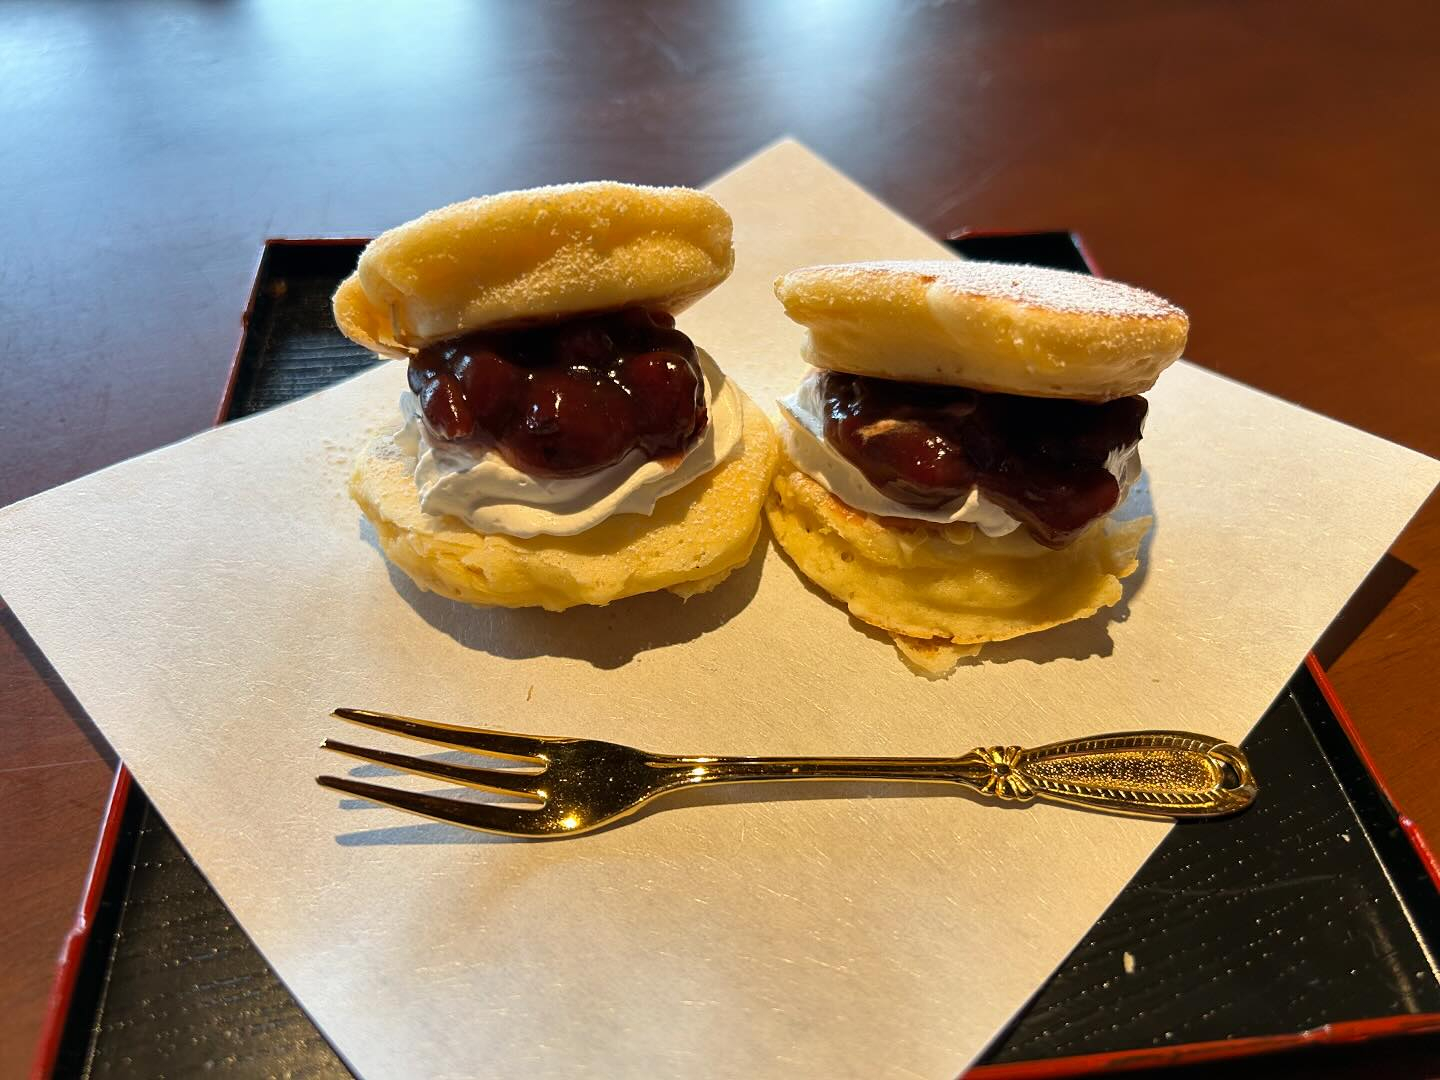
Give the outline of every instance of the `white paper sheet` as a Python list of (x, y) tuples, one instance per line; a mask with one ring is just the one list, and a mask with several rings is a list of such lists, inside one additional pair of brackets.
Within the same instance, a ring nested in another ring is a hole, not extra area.
[[(1120, 612), (988, 651), (941, 683), (911, 675), (886, 639), (862, 632), (769, 549), (715, 593), (684, 603), (666, 594), (561, 614), (474, 611), (419, 592), (387, 568), (343, 490), (351, 449), (392, 418), (404, 371), (393, 363), (327, 392), (106, 470), (0, 511), (0, 590), (271, 964), (352, 1067), (365, 1078), (490, 1076), (949, 1077), (959, 1073), (1060, 962), (1165, 834), (1165, 826), (1046, 807), (1000, 810), (930, 788), (770, 787), (707, 795), (598, 835), (543, 844), (496, 840), (335, 797), (312, 778), (350, 765), (316, 749), (325, 735), (355, 736), (326, 713), (343, 704), (547, 733), (599, 736), (662, 751), (712, 753), (947, 754), (982, 745), (1163, 725), (1241, 739), (1440, 477), (1440, 463), (1182, 363), (1154, 390), (1143, 450), (1156, 527)], [(944, 257), (944, 250), (794, 143), (778, 144), (712, 185), (736, 220), (737, 273), (681, 322), (757, 399), (770, 400), (797, 377), (800, 330), (786, 320), (769, 287), (776, 274), (804, 263), (878, 257)]]

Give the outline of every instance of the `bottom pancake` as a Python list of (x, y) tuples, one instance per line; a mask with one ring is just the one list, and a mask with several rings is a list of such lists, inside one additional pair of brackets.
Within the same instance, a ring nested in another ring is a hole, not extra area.
[(969, 524), (933, 524), (907, 519), (877, 517), (848, 506), (787, 460), (783, 462), (766, 501), (766, 515), (777, 541), (804, 574), (845, 604), (856, 618), (890, 632), (907, 661), (931, 675), (949, 672), (961, 656), (974, 655), (983, 643), (1017, 637), (1090, 615), (1121, 600), (1121, 581), (1138, 567), (1138, 549), (1153, 520), (1148, 517), (1119, 522), (1104, 518), (1063, 549), (1053, 550), (1036, 543), (1022, 530), (991, 539)]
[(687, 486), (658, 500), (652, 515), (619, 514), (578, 535), (524, 538), (477, 533), (455, 518), (426, 514), (420, 507), (412, 472), (415, 462), (388, 437), (375, 440), (361, 453), (350, 482), (350, 493), (375, 528), (383, 553), (421, 588), (465, 603), (511, 607), (537, 606), (556, 611), (583, 604), (602, 605), (624, 597), (664, 589), (685, 597), (710, 590), (749, 558), (760, 532), (760, 508), (778, 459), (777, 441), (768, 419), (742, 392), (743, 418), (742, 444), (728, 460)]

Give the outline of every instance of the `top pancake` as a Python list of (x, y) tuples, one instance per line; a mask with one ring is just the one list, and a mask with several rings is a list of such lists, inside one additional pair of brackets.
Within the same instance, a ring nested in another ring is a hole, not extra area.
[(383, 355), (404, 359), (409, 351), (473, 331), (636, 305), (679, 311), (727, 278), (733, 265), (732, 220), (713, 198), (692, 189), (647, 187), (610, 182), (587, 182), (530, 189), (474, 198), (447, 206), (385, 232), (365, 248), (356, 271), (342, 283), (332, 302), (337, 323), (347, 337)]
[(881, 378), (965, 386), (981, 390), (1032, 396), (1108, 400), (1144, 392), (1183, 351), (1189, 327), (1186, 313), (1156, 295), (1118, 282), (1048, 268), (967, 261), (893, 261), (813, 266), (789, 272), (776, 280), (775, 291), (790, 317), (808, 329), (803, 358), (816, 367)]

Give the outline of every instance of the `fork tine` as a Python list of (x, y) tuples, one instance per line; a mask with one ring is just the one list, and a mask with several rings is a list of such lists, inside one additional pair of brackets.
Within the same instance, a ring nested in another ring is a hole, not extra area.
[(337, 708), (331, 714), (341, 719), (367, 727), (422, 741), (476, 751), (487, 755), (544, 762), (544, 745), (565, 740), (548, 737), (533, 737), (500, 731), (447, 724), (363, 709)]
[(548, 832), (540, 814), (533, 810), (509, 808), (493, 804), (466, 802), (437, 796), (394, 789), (355, 780), (330, 776), (319, 776), (316, 781), (321, 786), (424, 817), (489, 833), (522, 837), (542, 835)]
[(355, 758), (423, 776), (452, 782), (500, 794), (515, 794), (542, 802), (546, 798), (535, 786), (541, 774), (501, 771), (434, 761), (378, 750), (373, 750), (326, 738), (321, 747)]

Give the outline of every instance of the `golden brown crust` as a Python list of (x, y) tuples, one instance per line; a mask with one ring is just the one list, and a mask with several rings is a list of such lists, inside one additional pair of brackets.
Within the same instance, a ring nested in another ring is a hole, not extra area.
[(351, 339), (386, 356), (403, 357), (407, 351), (476, 330), (640, 304), (677, 312), (726, 279), (733, 265), (730, 216), (709, 195), (684, 188), (656, 188), (605, 181), (531, 189), (475, 198), (438, 209), (380, 235), (365, 248), (355, 273), (336, 292), (333, 307), (338, 326)]
[(365, 294), (358, 275), (353, 273), (339, 285), (332, 301), (332, 308), (337, 325), (347, 337), (356, 343), (380, 355), (395, 359), (406, 359), (408, 354), (405, 348), (393, 339), (388, 322), (374, 308)]
[(961, 644), (938, 639), (919, 639), (896, 634), (891, 634), (898, 652), (907, 665), (922, 674), (936, 678), (948, 675), (957, 665), (960, 660), (978, 655), (981, 650), (982, 644)]
[(1046, 268), (960, 261), (914, 261), (824, 265), (795, 270), (777, 279), (775, 290), (790, 317), (808, 329), (804, 358), (817, 367), (882, 378), (968, 386), (980, 390), (1038, 396), (1107, 400), (1144, 392), (1183, 351), (1189, 324), (1184, 311), (1150, 293), (1116, 282)]
[(744, 424), (741, 448), (725, 462), (683, 489), (660, 498), (652, 515), (619, 514), (578, 535), (524, 538), (476, 533), (454, 518), (425, 514), (420, 508), (412, 475), (413, 462), (387, 438), (375, 440), (362, 454), (350, 482), (350, 493), (374, 527), (384, 554), (422, 588), (465, 603), (511, 607), (538, 606), (557, 611), (580, 604), (602, 605), (627, 596), (666, 588), (684, 597), (711, 589), (749, 559), (760, 531), (760, 508), (778, 458), (777, 438), (764, 414), (742, 393)]
[(787, 460), (782, 461), (766, 503), (766, 515), (777, 541), (804, 574), (845, 604), (856, 617), (893, 634), (907, 659), (932, 674), (946, 672), (961, 655), (972, 655), (981, 643), (1017, 637), (1089, 615), (1121, 599), (1121, 581), (1138, 567), (1138, 548), (1152, 521), (1148, 517), (1122, 522), (1105, 519), (1058, 552), (1037, 544), (1021, 531), (993, 539), (968, 524), (942, 525), (873, 516), (847, 506)]

